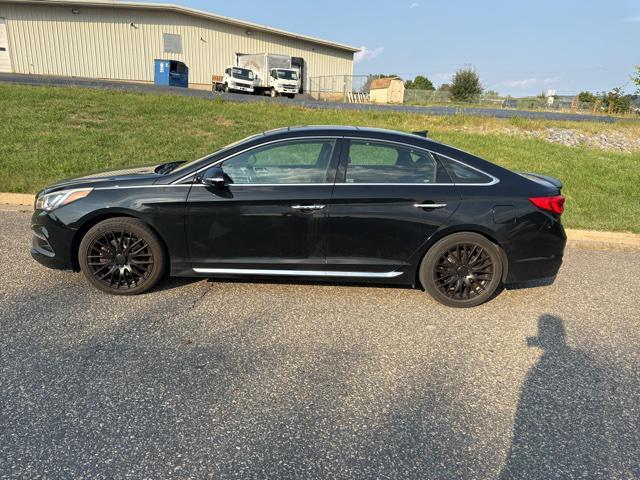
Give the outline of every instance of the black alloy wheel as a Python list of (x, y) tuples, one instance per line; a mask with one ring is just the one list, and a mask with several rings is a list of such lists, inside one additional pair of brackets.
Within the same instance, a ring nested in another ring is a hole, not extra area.
[(480, 234), (464, 232), (450, 235), (439, 241), (431, 247), (423, 259), (420, 269), (420, 281), (427, 292), (439, 302), (451, 307), (473, 307), (485, 302), (495, 293), (501, 282), (503, 270), (502, 258), (499, 247)]
[(125, 217), (119, 217), (106, 220), (97, 224), (88, 231), (82, 240), (79, 250), (79, 261), (82, 271), (91, 284), (104, 291), (115, 294), (137, 294), (146, 291), (154, 286), (165, 273), (166, 255), (162, 244), (155, 233), (143, 222), (137, 219)]

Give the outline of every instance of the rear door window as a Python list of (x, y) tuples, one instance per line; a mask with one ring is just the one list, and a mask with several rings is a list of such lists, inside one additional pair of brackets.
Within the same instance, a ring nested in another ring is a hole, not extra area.
[(405, 183), (418, 184), (445, 183), (449, 180), (445, 172), (439, 172), (438, 164), (436, 160), (429, 152), (391, 143), (361, 140), (350, 140), (345, 180), (346, 183), (380, 183), (384, 184)]

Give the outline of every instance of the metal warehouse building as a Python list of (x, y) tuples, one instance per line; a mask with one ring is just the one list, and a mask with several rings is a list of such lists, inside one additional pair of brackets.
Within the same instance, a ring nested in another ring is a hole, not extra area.
[(336, 75), (353, 75), (353, 55), (358, 49), (353, 47), (175, 5), (99, 0), (88, 1), (40, 0), (0, 0), (0, 72), (68, 76), (148, 82), (154, 82), (154, 60), (161, 59), (182, 61), (188, 67), (190, 87), (209, 88), (212, 74), (221, 74), (225, 67), (234, 63), (236, 53), (271, 53), (303, 58), (303, 85), (307, 87), (310, 77)]

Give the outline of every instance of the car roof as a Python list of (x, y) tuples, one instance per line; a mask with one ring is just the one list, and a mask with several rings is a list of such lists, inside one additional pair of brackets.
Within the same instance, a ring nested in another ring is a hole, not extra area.
[(400, 137), (407, 140), (426, 140), (433, 143), (438, 143), (428, 139), (423, 135), (388, 129), (368, 127), (337, 125), (307, 125), (305, 126), (294, 126), (275, 129), (263, 132), (263, 136), (280, 136), (288, 134), (296, 136), (305, 135), (346, 135), (361, 136), (365, 137), (371, 134), (376, 137)]
[(224, 148), (175, 170), (175, 174), (182, 176), (188, 176), (187, 170), (196, 171), (212, 161), (216, 161), (225, 156), (233, 155), (242, 150), (274, 141), (306, 137), (353, 137), (371, 140), (390, 141), (425, 149), (435, 153), (464, 163), (497, 177), (509, 171), (501, 167), (476, 156), (427, 137), (422, 133), (411, 133), (388, 129), (368, 127), (337, 125), (307, 125), (305, 126), (294, 126), (275, 129), (256, 134), (231, 144)]

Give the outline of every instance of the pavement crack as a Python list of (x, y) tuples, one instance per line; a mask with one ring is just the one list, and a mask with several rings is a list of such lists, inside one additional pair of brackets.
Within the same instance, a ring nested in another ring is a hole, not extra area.
[(211, 289), (209, 282), (207, 280), (206, 285), (206, 287), (202, 293), (195, 298), (187, 308), (183, 311), (181, 315), (187, 314), (189, 312), (193, 310), (200, 304), (210, 291)]

